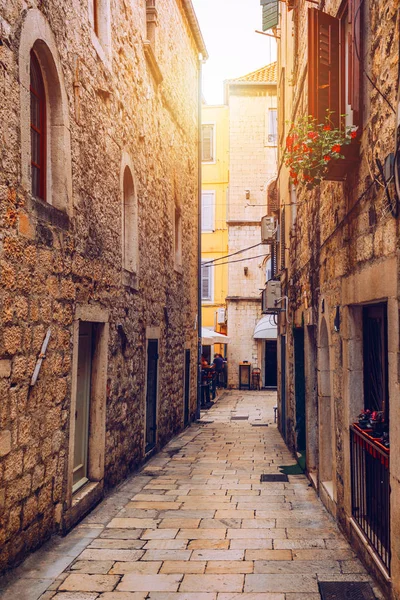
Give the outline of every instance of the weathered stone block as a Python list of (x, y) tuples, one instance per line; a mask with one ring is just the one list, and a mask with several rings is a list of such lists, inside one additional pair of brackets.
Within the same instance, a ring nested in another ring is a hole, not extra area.
[(0, 378), (6, 378), (10, 377), (11, 371), (11, 360), (7, 359), (4, 359), (0, 360)]
[(5, 456), (11, 452), (11, 431), (8, 430), (0, 432), (0, 457)]

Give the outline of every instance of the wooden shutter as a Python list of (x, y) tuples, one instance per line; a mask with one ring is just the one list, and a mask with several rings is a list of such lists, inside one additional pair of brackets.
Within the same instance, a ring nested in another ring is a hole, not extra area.
[(202, 265), (201, 272), (201, 294), (202, 300), (211, 300), (211, 266)]
[(353, 110), (353, 121), (354, 125), (359, 125), (361, 120), (361, 87), (362, 83), (361, 76), (362, 69), (360, 59), (362, 55), (362, 21), (361, 6), (362, 0), (349, 0), (349, 21), (351, 25), (351, 33), (348, 42), (349, 51), (348, 86), (348, 102)]
[(215, 230), (214, 221), (214, 212), (215, 196), (213, 191), (202, 191), (202, 231), (210, 232)]
[(260, 4), (262, 5), (262, 18), (263, 16), (262, 30), (266, 31), (273, 28), (277, 26), (279, 21), (279, 0), (260, 0)]
[(285, 255), (286, 239), (285, 233), (286, 235), (285, 226), (285, 209), (283, 208), (281, 212), (280, 229), (280, 270), (283, 270), (285, 267)]
[(338, 127), (340, 123), (339, 68), (339, 19), (312, 7), (308, 12), (309, 18), (308, 45), (308, 79), (309, 113), (320, 123), (324, 123), (327, 109), (333, 111), (331, 117), (334, 126)]
[(213, 147), (214, 143), (213, 138), (213, 125), (202, 125), (202, 161), (206, 162), (210, 162), (214, 160), (213, 151)]

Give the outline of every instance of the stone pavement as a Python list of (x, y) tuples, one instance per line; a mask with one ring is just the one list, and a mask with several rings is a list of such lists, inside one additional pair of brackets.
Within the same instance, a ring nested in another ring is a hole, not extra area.
[(319, 600), (318, 581), (370, 581), (378, 598), (383, 598), (368, 576), (303, 475), (289, 475), (289, 483), (260, 483), (260, 474), (279, 473), (279, 465), (295, 464), (273, 422), (274, 392), (222, 392), (214, 407), (202, 416), (202, 422), (193, 425), (175, 438), (137, 474), (131, 477), (107, 498), (65, 538), (55, 538), (0, 581), (0, 599), (6, 600), (205, 600)]

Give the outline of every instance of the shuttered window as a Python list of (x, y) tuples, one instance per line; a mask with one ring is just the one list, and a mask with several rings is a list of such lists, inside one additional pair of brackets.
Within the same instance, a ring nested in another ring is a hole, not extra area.
[(202, 261), (201, 274), (201, 294), (202, 300), (208, 301), (212, 301), (212, 267), (203, 264), (207, 261)]
[(309, 112), (320, 124), (325, 121), (327, 110), (332, 111), (331, 119), (334, 126), (339, 128), (342, 115), (346, 115), (346, 125), (361, 125), (361, 108), (362, 70), (359, 57), (362, 57), (362, 13), (361, 8), (362, 0), (349, 0), (348, 5), (343, 8), (339, 19), (314, 8), (308, 10), (309, 28), (308, 51), (308, 78)]
[(319, 10), (312, 8), (308, 11), (309, 16), (308, 63), (309, 73), (308, 78), (309, 112), (319, 123), (324, 123), (327, 110), (332, 111), (331, 119), (335, 127), (339, 127), (340, 117), (340, 111), (339, 92), (340, 88), (339, 71), (339, 20)]
[(348, 96), (347, 100), (353, 111), (353, 125), (361, 125), (361, 91), (362, 81), (361, 77), (362, 71), (360, 59), (362, 55), (362, 0), (349, 0), (348, 15), (348, 19), (350, 26), (350, 31), (347, 37), (348, 57), (348, 83), (347, 81)]
[(212, 162), (215, 160), (214, 153), (214, 125), (210, 124), (203, 124), (202, 127), (202, 162)]
[(211, 232), (215, 230), (215, 191), (202, 191), (202, 232)]
[(283, 270), (285, 267), (285, 259), (286, 239), (286, 233), (285, 228), (286, 230), (285, 221), (285, 209), (282, 209), (281, 213), (280, 228), (280, 270)]
[(278, 134), (277, 133), (277, 109), (273, 108), (268, 110), (266, 115), (267, 121), (267, 145), (277, 145)]
[(262, 5), (262, 30), (267, 31), (277, 26), (279, 21), (279, 0), (260, 0), (260, 4)]

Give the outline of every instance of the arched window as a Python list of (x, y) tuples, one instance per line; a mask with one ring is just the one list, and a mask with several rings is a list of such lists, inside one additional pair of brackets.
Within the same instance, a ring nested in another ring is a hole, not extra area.
[[(49, 24), (39, 9), (32, 8), (27, 11), (21, 29), (18, 59), (19, 67), (20, 96), (21, 108), (20, 112), (21, 186), (35, 198), (46, 202), (51, 206), (68, 214), (72, 214), (72, 176), (68, 97), (65, 90), (62, 67), (58, 53), (57, 44)], [(51, 210), (45, 213), (50, 216)]]
[(175, 268), (180, 270), (182, 263), (182, 216), (181, 207), (179, 202), (177, 198), (175, 198), (174, 209), (174, 258)]
[(30, 57), (30, 103), (31, 125), (31, 162), (32, 194), (36, 197), (46, 200), (46, 100), (45, 89), (41, 69), (35, 53), (31, 50)]
[(123, 266), (128, 272), (137, 273), (138, 232), (137, 219), (137, 207), (134, 183), (130, 168), (126, 165), (123, 175)]

